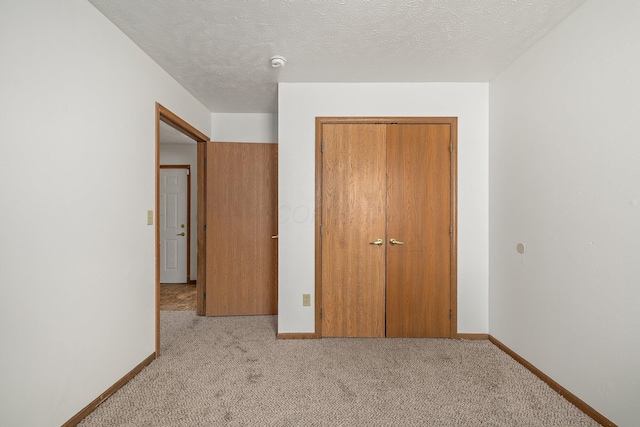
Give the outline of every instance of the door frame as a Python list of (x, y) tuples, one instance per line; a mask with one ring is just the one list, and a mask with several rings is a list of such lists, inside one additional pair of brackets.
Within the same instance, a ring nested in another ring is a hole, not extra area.
[[(156, 135), (155, 150), (155, 299), (156, 303), (155, 310), (155, 354), (157, 358), (160, 354), (160, 235), (159, 218), (160, 196), (160, 122), (163, 122), (196, 141), (198, 148), (203, 145), (201, 143), (210, 141), (208, 137), (174, 113), (156, 101), (155, 106), (155, 131)], [(196, 292), (201, 291), (204, 287), (204, 278), (196, 281)], [(200, 252), (200, 242), (198, 242), (198, 270), (200, 270), (200, 261), (205, 254)], [(201, 234), (199, 225), (198, 230), (198, 237)], [(200, 183), (200, 175), (197, 182)], [(198, 204), (198, 210), (200, 210), (200, 204)]]
[(321, 317), (322, 299), (322, 242), (321, 238), (322, 212), (322, 181), (323, 159), (322, 128), (324, 124), (449, 124), (451, 128), (451, 167), (450, 171), (451, 197), (451, 222), (452, 226), (451, 241), (450, 303), (451, 311), (450, 338), (458, 338), (457, 325), (457, 127), (457, 117), (316, 117), (315, 177), (316, 175), (315, 213), (315, 330), (313, 338), (322, 338), (322, 321)]
[[(191, 279), (190, 275), (191, 271), (191, 260), (190, 256), (191, 248), (191, 169), (190, 165), (159, 165), (160, 169), (187, 169), (187, 196), (186, 200), (187, 208), (186, 239), (187, 240), (186, 255), (186, 284), (191, 284)], [(160, 212), (158, 209), (158, 214)]]

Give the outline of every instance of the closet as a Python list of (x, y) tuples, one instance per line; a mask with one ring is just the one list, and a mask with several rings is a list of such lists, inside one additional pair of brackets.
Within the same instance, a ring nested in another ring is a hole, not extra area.
[(455, 335), (455, 144), (457, 119), (453, 118), (417, 119), (326, 119), (317, 119), (319, 151), (317, 170), (318, 200), (317, 224), (319, 229), (318, 292), (322, 336), (359, 337), (450, 337)]

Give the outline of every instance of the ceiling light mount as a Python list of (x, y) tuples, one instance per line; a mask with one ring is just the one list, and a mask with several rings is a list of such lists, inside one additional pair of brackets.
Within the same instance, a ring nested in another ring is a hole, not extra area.
[(275, 55), (270, 58), (270, 63), (273, 68), (284, 68), (284, 67), (286, 63), (286, 58), (283, 58), (285, 57), (279, 55)]

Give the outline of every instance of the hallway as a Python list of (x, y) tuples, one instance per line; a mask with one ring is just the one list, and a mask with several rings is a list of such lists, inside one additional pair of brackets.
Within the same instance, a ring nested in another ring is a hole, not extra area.
[(195, 311), (196, 307), (196, 284), (160, 284), (160, 311)]

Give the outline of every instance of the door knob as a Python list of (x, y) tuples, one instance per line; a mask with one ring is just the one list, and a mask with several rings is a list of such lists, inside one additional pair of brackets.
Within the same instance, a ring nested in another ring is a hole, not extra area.
[(185, 232), (180, 232), (182, 233), (177, 234), (177, 236), (185, 236)]
[(270, 237), (273, 239), (278, 239), (279, 236), (278, 235), (274, 235)]
[(392, 238), (391, 240), (390, 238), (390, 243), (393, 245), (404, 245), (404, 242), (400, 241), (397, 240)]
[(370, 242), (370, 245), (376, 245), (381, 246), (383, 244), (383, 240), (381, 239), (377, 239), (376, 241), (372, 242)]

